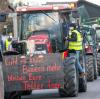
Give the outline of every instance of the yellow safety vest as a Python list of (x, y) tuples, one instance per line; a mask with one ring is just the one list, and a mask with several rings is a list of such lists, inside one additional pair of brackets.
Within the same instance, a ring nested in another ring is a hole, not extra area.
[(73, 30), (69, 36), (70, 39), (71, 37), (72, 32), (77, 34), (77, 41), (73, 41), (69, 42), (69, 49), (72, 50), (82, 50), (82, 39), (83, 41), (81, 34), (81, 33), (76, 30)]
[(10, 45), (12, 41), (9, 41), (7, 38), (5, 42), (6, 50), (7, 51), (9, 47), (9, 45)]

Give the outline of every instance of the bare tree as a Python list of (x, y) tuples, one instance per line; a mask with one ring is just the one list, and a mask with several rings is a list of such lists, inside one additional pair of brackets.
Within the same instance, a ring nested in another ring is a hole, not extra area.
[(13, 10), (10, 6), (8, 0), (0, 0), (0, 12), (11, 12)]

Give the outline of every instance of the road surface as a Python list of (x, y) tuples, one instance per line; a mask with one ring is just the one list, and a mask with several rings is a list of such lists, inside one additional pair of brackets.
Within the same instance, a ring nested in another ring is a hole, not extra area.
[(100, 78), (97, 78), (99, 79), (93, 82), (89, 82), (88, 85), (88, 89), (86, 93), (79, 93), (79, 96), (78, 97), (68, 98), (70, 97), (61, 98), (59, 95), (57, 90), (50, 90), (40, 91), (42, 92), (38, 91), (34, 91), (33, 94), (33, 96), (27, 97), (22, 97), (22, 99), (100, 99)]

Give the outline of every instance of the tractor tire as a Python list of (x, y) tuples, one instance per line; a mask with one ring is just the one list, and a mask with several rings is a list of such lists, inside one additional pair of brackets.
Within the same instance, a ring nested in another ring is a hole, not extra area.
[[(83, 76), (85, 77), (79, 78), (79, 92), (86, 92), (87, 90), (87, 76)], [(84, 64), (82, 58), (82, 56), (80, 56), (80, 61), (82, 67)], [(86, 72), (86, 71), (85, 70), (85, 72)]]
[(79, 92), (86, 92), (87, 90), (87, 80), (85, 75), (83, 78), (79, 78)]
[(97, 62), (98, 72), (99, 77), (100, 75), (100, 53), (98, 53), (97, 58)]
[(93, 56), (91, 55), (87, 55), (86, 58), (86, 65), (87, 77), (87, 81), (94, 81), (94, 71), (93, 60)]
[(97, 80), (98, 78), (98, 70), (97, 61), (97, 57), (97, 56), (93, 58), (95, 58), (94, 61), (94, 79)]
[(67, 97), (65, 96), (72, 97), (78, 96), (78, 78), (77, 71), (75, 65), (75, 61), (76, 61), (75, 57), (69, 57), (71, 58), (66, 58), (63, 63), (64, 67), (64, 75), (65, 73), (64, 80), (64, 88), (60, 89), (59, 90), (60, 96), (63, 97)]

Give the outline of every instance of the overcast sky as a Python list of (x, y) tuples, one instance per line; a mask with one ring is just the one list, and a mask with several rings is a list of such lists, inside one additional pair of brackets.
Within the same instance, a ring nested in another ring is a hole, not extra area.
[(100, 0), (86, 0), (93, 3), (94, 3), (98, 5), (100, 5)]

